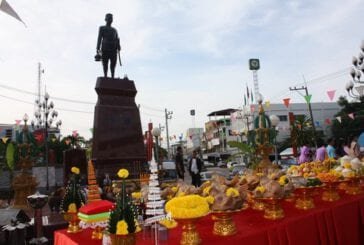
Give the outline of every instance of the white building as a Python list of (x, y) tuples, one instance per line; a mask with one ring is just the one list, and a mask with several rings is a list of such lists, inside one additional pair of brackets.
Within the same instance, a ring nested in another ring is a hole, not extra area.
[[(291, 103), (288, 108), (283, 104), (271, 104), (267, 106), (263, 104), (266, 115), (277, 115), (280, 121), (277, 127), (279, 132), (277, 140), (280, 141), (290, 136), (289, 112), (291, 112), (297, 117), (304, 115), (309, 119), (310, 115), (307, 103)], [(321, 103), (311, 103), (312, 112), (315, 125), (317, 131), (322, 131), (325, 136), (327, 137), (331, 136), (331, 125), (333, 120), (335, 120), (335, 114), (339, 112), (341, 107), (336, 103), (323, 102)], [(252, 105), (253, 109), (246, 107), (242, 110), (236, 112), (235, 115), (232, 115), (232, 118), (236, 117), (244, 123), (239, 123), (236, 125), (241, 125), (239, 129), (234, 128), (238, 132), (247, 132), (249, 124), (249, 130), (253, 129), (253, 121), (255, 117), (258, 113), (258, 105)]]
[(198, 148), (203, 148), (203, 141), (204, 129), (202, 128), (190, 128), (187, 130), (186, 137), (186, 152), (190, 155), (193, 151), (194, 150)]
[(224, 110), (211, 112), (208, 116), (209, 116), (209, 121), (205, 123), (205, 136), (204, 141), (206, 146), (206, 151), (211, 152), (227, 153), (231, 153), (235, 152), (235, 149), (228, 146), (227, 142), (232, 141), (236, 141), (240, 139), (240, 135), (236, 134), (233, 130), (231, 126), (231, 120), (230, 115), (236, 111), (236, 109), (226, 109)]

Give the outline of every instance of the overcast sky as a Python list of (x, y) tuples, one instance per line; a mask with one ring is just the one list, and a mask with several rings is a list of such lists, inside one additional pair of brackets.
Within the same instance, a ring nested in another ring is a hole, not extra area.
[(358, 54), (361, 41), (364, 37), (362, 31), (363, 1), (357, 0), (304, 0), (300, 1), (280, 0), (208, 0), (204, 1), (140, 0), (61, 0), (7, 0), (23, 20), (27, 26), (0, 11), (0, 123), (13, 123), (26, 113), (33, 116), (35, 95), (14, 90), (14, 88), (37, 93), (37, 63), (41, 62), (45, 72), (42, 77), (42, 89), (45, 85), (50, 96), (86, 102), (74, 103), (54, 99), (55, 106), (63, 123), (62, 134), (67, 135), (74, 129), (87, 138), (91, 136), (89, 129), (93, 127), (93, 110), (97, 98), (94, 88), (97, 76), (102, 75), (101, 63), (94, 62), (98, 27), (104, 24), (104, 15), (109, 12), (114, 14), (114, 27), (118, 30), (122, 48), (122, 68), (117, 68), (116, 76), (124, 77), (124, 73), (135, 82), (138, 92), (135, 103), (141, 104), (141, 119), (144, 130), (149, 121), (164, 125), (164, 107), (174, 112), (170, 124), (170, 135), (179, 135), (194, 125), (189, 110), (196, 109), (195, 127), (202, 127), (208, 119), (206, 115), (215, 110), (241, 107), (246, 86), (253, 89), (252, 74), (248, 67), (248, 58), (260, 58), (261, 68), (258, 73), (260, 93), (272, 103), (282, 103), (282, 99), (289, 97), (292, 103), (304, 102), (304, 98), (297, 93), (288, 91), (290, 86), (301, 85), (306, 80), (313, 102), (330, 101), (325, 91), (337, 89), (335, 100), (345, 93), (345, 84), (350, 78), (349, 72), (352, 56)]

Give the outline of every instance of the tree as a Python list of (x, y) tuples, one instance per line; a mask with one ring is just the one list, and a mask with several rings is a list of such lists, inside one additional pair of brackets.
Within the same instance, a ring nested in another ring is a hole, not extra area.
[[(338, 138), (346, 139), (354, 137), (360, 135), (360, 133), (364, 131), (364, 100), (359, 101), (349, 102), (346, 97), (341, 96), (337, 102), (341, 109), (334, 117), (341, 117), (341, 122), (338, 120), (333, 120), (331, 128), (332, 133), (335, 138), (340, 139)], [(353, 112), (354, 119), (350, 118), (349, 115)]]
[(246, 160), (246, 167), (248, 168), (252, 168), (254, 169), (261, 159), (260, 158), (256, 153), (255, 147), (246, 143), (242, 142), (234, 141), (230, 141), (226, 143), (231, 147), (236, 148), (238, 149), (238, 153), (234, 154), (230, 157), (231, 159), (239, 157), (244, 157)]

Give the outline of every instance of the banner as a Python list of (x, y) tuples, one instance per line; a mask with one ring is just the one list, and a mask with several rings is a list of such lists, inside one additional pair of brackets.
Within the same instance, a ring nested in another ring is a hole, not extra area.
[(310, 103), (312, 96), (311, 94), (304, 96), (305, 99), (308, 105)]
[(1, 0), (3, 1), (0, 0), (0, 10), (13, 17), (21, 22), (26, 26), (26, 25), (21, 19), (19, 16), (13, 9), (9, 4), (9, 3), (6, 2), (6, 0)]
[(5, 137), (3, 137), (2, 140), (2, 141), (5, 145), (6, 143), (7, 142), (9, 138)]
[(336, 118), (339, 122), (340, 124), (341, 122), (342, 121), (340, 116), (336, 117)]
[(329, 125), (331, 124), (331, 122), (330, 118), (326, 118), (325, 121), (326, 124)]
[(247, 99), (245, 94), (244, 96), (244, 103), (245, 107), (247, 103)]
[(290, 98), (287, 98), (283, 99), (284, 104), (286, 107), (287, 109), (289, 106), (290, 102)]
[(247, 97), (249, 100), (250, 97), (249, 90), (248, 86), (246, 86), (247, 92)]
[(355, 113), (349, 113), (348, 115), (353, 121), (355, 119), (354, 114)]
[(333, 101), (335, 94), (336, 90), (329, 90), (331, 91), (327, 91), (327, 94), (331, 102), (332, 101)]

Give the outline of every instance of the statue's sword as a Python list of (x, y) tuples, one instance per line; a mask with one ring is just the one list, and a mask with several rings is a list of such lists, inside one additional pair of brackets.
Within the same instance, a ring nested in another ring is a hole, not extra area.
[(118, 50), (118, 57), (120, 66), (122, 66), (120, 54), (120, 50)]

